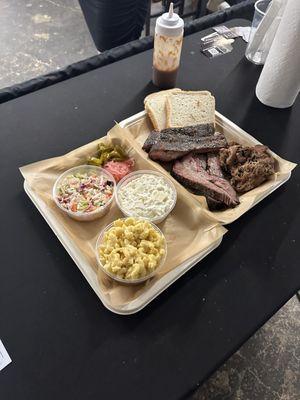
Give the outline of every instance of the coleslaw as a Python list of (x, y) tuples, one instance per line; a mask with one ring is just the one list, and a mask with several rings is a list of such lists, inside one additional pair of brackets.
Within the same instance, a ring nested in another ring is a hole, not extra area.
[(111, 198), (113, 194), (114, 187), (114, 183), (106, 178), (93, 172), (89, 173), (85, 172), (86, 173), (76, 173), (68, 175), (63, 179), (57, 190), (57, 199), (61, 206), (67, 210), (74, 212), (88, 213), (97, 210), (102, 207), (104, 207)]

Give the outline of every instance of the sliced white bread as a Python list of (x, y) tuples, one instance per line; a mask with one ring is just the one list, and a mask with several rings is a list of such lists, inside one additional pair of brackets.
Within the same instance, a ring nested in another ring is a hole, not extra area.
[(153, 125), (155, 130), (161, 130), (167, 127), (166, 124), (166, 96), (172, 93), (176, 93), (182, 91), (176, 88), (174, 89), (166, 90), (150, 94), (146, 97), (144, 101), (145, 109), (149, 116)]
[(181, 127), (194, 125), (208, 123), (215, 123), (215, 98), (207, 91), (182, 91), (180, 92), (168, 94), (166, 102), (167, 116), (167, 127)]

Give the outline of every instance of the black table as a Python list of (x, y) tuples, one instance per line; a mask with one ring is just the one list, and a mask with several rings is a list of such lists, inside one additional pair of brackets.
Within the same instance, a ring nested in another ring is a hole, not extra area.
[[(290, 181), (229, 227), (221, 246), (183, 277), (140, 313), (127, 317), (115, 315), (105, 309), (57, 239), (23, 191), (18, 166), (64, 153), (105, 134), (115, 119), (119, 121), (141, 110), (144, 96), (154, 90), (149, 81), (151, 73), (151, 52), (146, 52), (6, 103), (0, 106), (0, 175), (3, 186), (1, 200), (0, 336), (14, 362), (0, 373), (0, 398), (4, 400), (65, 399), (176, 399), (184, 396), (205, 379), (235, 351), (290, 298), (300, 286), (299, 266), (300, 178), (299, 167), (294, 172)], [(265, 107), (256, 100), (253, 90), (261, 70), (244, 59), (245, 43), (240, 39), (236, 40), (233, 53), (211, 60), (199, 53), (200, 33), (185, 38), (181, 70), (178, 85), (185, 89), (209, 89), (216, 97), (218, 110), (283, 157), (299, 162), (300, 147), (299, 124), (300, 99), (290, 110), (277, 110)], [(240, 25), (246, 21), (232, 21), (230, 25)]]

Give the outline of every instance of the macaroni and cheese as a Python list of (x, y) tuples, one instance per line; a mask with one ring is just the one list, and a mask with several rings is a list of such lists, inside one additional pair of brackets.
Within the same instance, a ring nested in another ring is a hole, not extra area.
[(138, 279), (146, 276), (152, 273), (159, 265), (161, 260), (165, 254), (165, 238), (159, 231), (154, 228), (150, 222), (143, 220), (133, 218), (117, 219), (111, 228), (104, 233), (101, 244), (97, 250), (98, 252), (100, 261), (105, 270), (121, 279), (132, 280)]

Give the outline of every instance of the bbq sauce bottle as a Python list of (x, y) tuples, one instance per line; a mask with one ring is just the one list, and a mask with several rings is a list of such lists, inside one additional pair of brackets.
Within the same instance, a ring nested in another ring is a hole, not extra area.
[(183, 30), (184, 22), (177, 14), (173, 12), (173, 3), (170, 3), (169, 12), (164, 14), (158, 18), (156, 22), (154, 43), (153, 64), (153, 75), (152, 82), (158, 87), (164, 89), (173, 88), (176, 84), (177, 72), (179, 67), (182, 43), (183, 39)]

